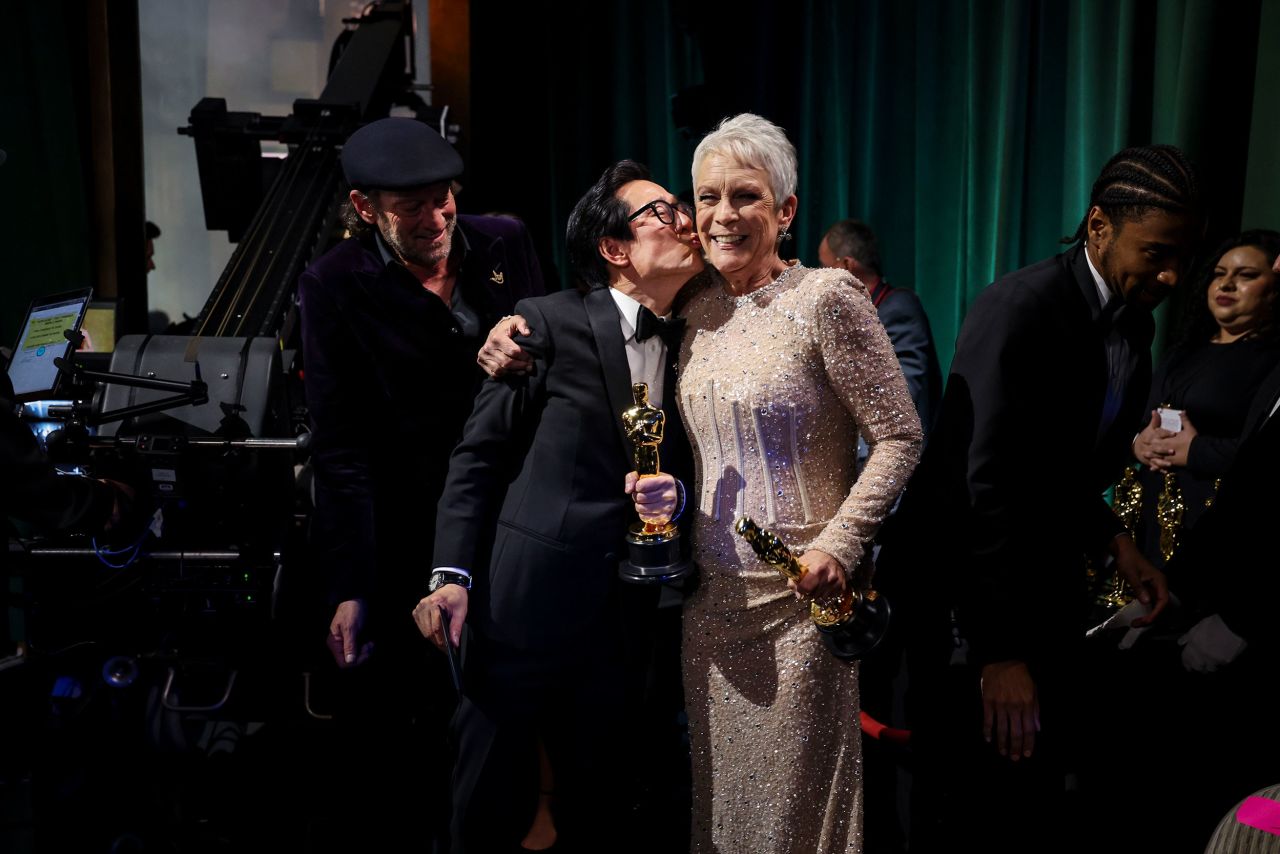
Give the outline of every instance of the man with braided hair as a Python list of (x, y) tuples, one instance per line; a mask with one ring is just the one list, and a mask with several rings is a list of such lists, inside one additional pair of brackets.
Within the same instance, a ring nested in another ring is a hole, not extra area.
[(935, 573), (928, 602), (914, 602), (913, 678), (914, 746), (918, 760), (912, 850), (959, 849), (964, 838), (986, 851), (1070, 848), (1068, 814), (1077, 661), (1082, 636), (1085, 555), (1101, 566), (1109, 560), (1157, 614), (1168, 599), (1165, 578), (1142, 557), (1101, 495), (1120, 473), (1148, 390), (1154, 307), (1180, 282), (1202, 228), (1201, 204), (1193, 168), (1178, 148), (1158, 145), (1125, 149), (1109, 160), (1093, 187), (1088, 208), (1065, 253), (1003, 276), (983, 291), (965, 318), (934, 434), (883, 548), (885, 572)]

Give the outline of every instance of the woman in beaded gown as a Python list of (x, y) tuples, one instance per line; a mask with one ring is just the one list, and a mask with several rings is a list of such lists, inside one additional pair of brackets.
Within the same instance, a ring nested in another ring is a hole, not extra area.
[[(825, 598), (870, 582), (869, 543), (906, 483), (919, 455), (921, 428), (897, 360), (864, 286), (844, 271), (787, 266), (776, 251), (797, 209), (795, 151), (779, 127), (748, 113), (727, 120), (700, 143), (692, 161), (697, 227), (706, 255), (720, 274), (691, 297), (684, 310), (689, 326), (681, 352), (678, 401), (697, 461), (694, 553), (702, 574), (701, 586), (684, 607), (683, 663), (694, 773), (693, 852), (856, 852), (861, 850), (862, 790), (856, 665), (845, 664), (826, 651), (798, 595)], [(743, 514), (778, 534), (809, 570), (798, 586), (785, 583), (731, 528)], [(859, 433), (872, 448), (863, 473), (856, 478), (855, 460)]]

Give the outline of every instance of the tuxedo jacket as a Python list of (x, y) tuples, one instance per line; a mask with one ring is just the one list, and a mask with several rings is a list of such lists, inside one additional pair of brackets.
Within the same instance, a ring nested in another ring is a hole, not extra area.
[(889, 337), (904, 374), (927, 441), (940, 404), (942, 387), (940, 369), (929, 321), (919, 297), (913, 291), (889, 286), (889, 282), (881, 281), (871, 293), (879, 318)]
[[(625, 532), (637, 518), (632, 500), (623, 493), (625, 475), (634, 468), (631, 444), (624, 433), (621, 415), (634, 401), (617, 306), (607, 288), (587, 292), (567, 291), (520, 302), (515, 312), (524, 316), (533, 334), (517, 340), (535, 361), (530, 375), (485, 382), (450, 465), (448, 479), (437, 512), (434, 565), (463, 567), (474, 575), (468, 622), (487, 639), (510, 648), (547, 651), (572, 649), (565, 642), (584, 638), (612, 623), (623, 583), (617, 579), (618, 561), (625, 556)], [(667, 348), (665, 435), (660, 448), (662, 469), (687, 482), (691, 456), (674, 400), (676, 348)]]
[(456, 286), (480, 322), (475, 334), (467, 334), (441, 299), (426, 290), (401, 264), (385, 264), (372, 234), (345, 240), (313, 263), (299, 279), (306, 398), (313, 428), (312, 447), (316, 505), (311, 528), (312, 552), (328, 578), (331, 604), (359, 597), (392, 609), (391, 620), (410, 624), (405, 616), (424, 593), (434, 524), (430, 516), (443, 487), (449, 459), (484, 377), (475, 359), (487, 330), (521, 298), (543, 293), (543, 280), (526, 229), (514, 220), (459, 215), (454, 236), (455, 250), (463, 253)]
[(1123, 527), (1102, 496), (1121, 471), (1150, 382), (1150, 347), (1154, 324), (1149, 312), (1126, 308), (1113, 320), (1128, 345), (1127, 380), (1119, 409), (1105, 434), (1098, 435), (1108, 387), (1107, 320), (1101, 318), (1097, 291), (1081, 246), (1005, 276), (982, 291), (967, 316), (959, 337), (937, 425), (889, 539), (912, 556), (901, 571), (931, 582), (933, 592), (955, 605), (974, 663), (1010, 659), (1031, 660), (1059, 649), (1073, 633), (1084, 588), (1082, 555), (1099, 555)]

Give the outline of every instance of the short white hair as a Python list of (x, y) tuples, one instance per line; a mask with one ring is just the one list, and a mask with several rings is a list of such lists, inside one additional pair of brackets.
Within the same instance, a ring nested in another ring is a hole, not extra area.
[(760, 116), (748, 112), (725, 119), (700, 141), (693, 155), (691, 175), (696, 188), (698, 172), (705, 158), (714, 153), (729, 157), (750, 168), (761, 169), (769, 176), (770, 188), (778, 204), (793, 195), (797, 185), (797, 159), (795, 149), (781, 128)]

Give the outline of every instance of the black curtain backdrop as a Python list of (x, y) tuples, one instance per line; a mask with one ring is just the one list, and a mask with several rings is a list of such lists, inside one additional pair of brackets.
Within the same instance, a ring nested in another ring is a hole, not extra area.
[[(572, 204), (605, 166), (625, 156), (640, 159), (677, 194), (690, 186), (689, 163), (696, 141), (720, 118), (749, 109), (782, 125), (798, 148), (800, 165), (796, 253), (815, 265), (817, 245), (829, 224), (847, 215), (867, 219), (881, 235), (888, 278), (918, 291), (928, 308), (945, 369), (966, 310), (980, 289), (998, 275), (1057, 252), (1085, 212), (1091, 182), (1110, 155), (1126, 145), (1161, 141), (1184, 147), (1200, 167), (1211, 205), (1210, 239), (1243, 227), (1280, 227), (1276, 180), (1280, 155), (1280, 107), (1265, 94), (1276, 87), (1274, 49), (1280, 42), (1280, 3), (1275, 0), (1071, 0), (944, 2), (937, 0), (795, 0), (786, 3), (678, 4), (660, 0), (510, 5), (489, 0), (472, 0), (472, 151), (464, 210), (512, 209), (526, 220), (563, 274), (563, 227)], [(1164, 332), (1181, 302), (1161, 310)]]

